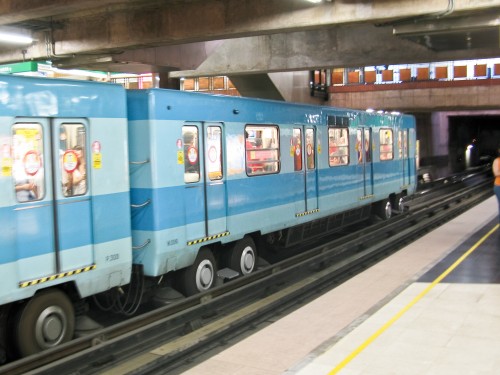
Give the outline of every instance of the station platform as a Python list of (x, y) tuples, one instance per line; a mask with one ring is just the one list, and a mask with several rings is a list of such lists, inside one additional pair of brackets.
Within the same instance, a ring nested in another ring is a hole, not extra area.
[(500, 368), (500, 231), (498, 223), (497, 202), (494, 196), (424, 236), (400, 251), (297, 310), (183, 373), (191, 375), (266, 375), (291, 374), (304, 375), (337, 374), (349, 375), (428, 374), (496, 374)]

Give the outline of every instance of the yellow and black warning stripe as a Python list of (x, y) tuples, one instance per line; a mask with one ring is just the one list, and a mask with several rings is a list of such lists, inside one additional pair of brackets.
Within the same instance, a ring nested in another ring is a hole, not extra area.
[(19, 285), (20, 288), (25, 288), (31, 286), (58, 279), (78, 274), (96, 269), (96, 265), (95, 264), (81, 268), (76, 269), (69, 271), (56, 274), (49, 276), (28, 281), (20, 282)]
[(312, 214), (316, 213), (320, 211), (319, 209), (316, 209), (312, 210), (300, 213), (295, 214), (296, 217), (301, 217)]
[(358, 199), (360, 200), (364, 200), (369, 199), (374, 197), (374, 195), (372, 194), (364, 196), (363, 196)]
[(189, 241), (187, 243), (188, 247), (189, 246), (205, 242), (227, 236), (231, 233), (228, 231), (226, 232), (225, 232), (211, 236), (205, 237), (197, 240)]

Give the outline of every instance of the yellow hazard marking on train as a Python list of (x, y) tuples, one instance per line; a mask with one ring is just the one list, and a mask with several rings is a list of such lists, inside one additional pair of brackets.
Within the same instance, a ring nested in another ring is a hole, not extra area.
[(296, 217), (301, 217), (312, 214), (316, 213), (320, 211), (319, 209), (316, 209), (312, 210), (300, 213), (295, 214)]
[(500, 225), (498, 224), (485, 235), (470, 248), (456, 261), (410, 302), (390, 319), (380, 328), (374, 333), (363, 343), (356, 349), (352, 352), (332, 370), (327, 374), (330, 375), (336, 374), (341, 370), (356, 357), (399, 319), (412, 307), (426, 295), (439, 283), (454, 270), (489, 237), (497, 230), (499, 230)]
[(81, 268), (76, 269), (69, 271), (56, 274), (49, 276), (36, 279), (28, 281), (20, 282), (19, 285), (20, 288), (24, 288), (32, 286), (46, 282), (55, 280), (89, 271), (96, 269), (96, 265), (95, 264)]
[(358, 199), (360, 200), (364, 200), (369, 199), (374, 197), (374, 195), (372, 194), (364, 196), (363, 196)]
[(191, 241), (188, 241), (187, 244), (189, 246), (205, 242), (227, 236), (231, 233), (227, 231), (228, 232), (225, 232), (211, 236), (206, 237), (199, 239)]

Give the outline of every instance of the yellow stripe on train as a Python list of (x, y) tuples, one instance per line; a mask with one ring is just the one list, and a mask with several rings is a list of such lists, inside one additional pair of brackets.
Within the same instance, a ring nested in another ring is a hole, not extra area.
[(53, 275), (32, 280), (18, 283), (20, 288), (25, 288), (31, 286), (32, 286), (43, 283), (49, 281), (51, 281), (76, 274), (93, 270), (97, 267), (96, 266), (95, 264), (81, 268)]
[(192, 241), (188, 241), (187, 244), (189, 246), (205, 242), (227, 236), (231, 233), (227, 231), (216, 235), (210, 236), (195, 240)]
[(316, 209), (312, 210), (305, 212), (295, 214), (296, 217), (301, 217), (312, 214), (316, 213), (320, 211), (319, 209)]

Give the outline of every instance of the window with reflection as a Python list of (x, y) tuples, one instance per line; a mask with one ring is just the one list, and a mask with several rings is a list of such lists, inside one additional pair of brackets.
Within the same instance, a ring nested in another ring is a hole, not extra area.
[(393, 158), (393, 133), (392, 129), (388, 128), (381, 128), (379, 133), (380, 139), (380, 160), (392, 160)]
[(293, 153), (294, 165), (294, 171), (301, 171), (302, 169), (302, 130), (299, 128), (294, 128), (293, 130), (292, 143), (292, 148), (291, 153)]
[(223, 178), (222, 165), (222, 132), (221, 127), (217, 126), (208, 126), (206, 139), (207, 141), (206, 150), (206, 162), (208, 171), (208, 175), (210, 180), (219, 180)]
[(408, 158), (408, 134), (407, 130), (399, 130), (398, 136), (398, 140), (399, 158)]
[(245, 128), (245, 154), (247, 175), (251, 176), (278, 173), (280, 164), (279, 155), (280, 155), (279, 144), (279, 135), (277, 126), (265, 125), (247, 125)]
[(84, 125), (80, 123), (64, 123), (60, 125), (59, 140), (59, 147), (61, 174), (61, 180), (62, 192), (65, 197), (79, 196), (86, 194), (88, 188), (87, 183), (86, 144), (86, 129)]
[(306, 159), (307, 169), (310, 170), (315, 168), (315, 133), (314, 129), (310, 128), (306, 130)]
[(329, 127), (328, 131), (329, 139), (329, 165), (332, 166), (347, 165), (349, 162), (349, 135), (348, 128), (340, 127)]
[(187, 183), (194, 183), (200, 181), (200, 173), (199, 150), (199, 135), (197, 126), (191, 126), (187, 125), (182, 127), (182, 131), (184, 150), (184, 168), (185, 166), (184, 181)]
[(18, 123), (12, 126), (12, 154), (13, 158), (12, 165), (12, 174), (16, 199), (20, 203), (40, 200), (44, 198), (45, 192), (44, 158), (43, 155), (43, 127), (38, 123)]

